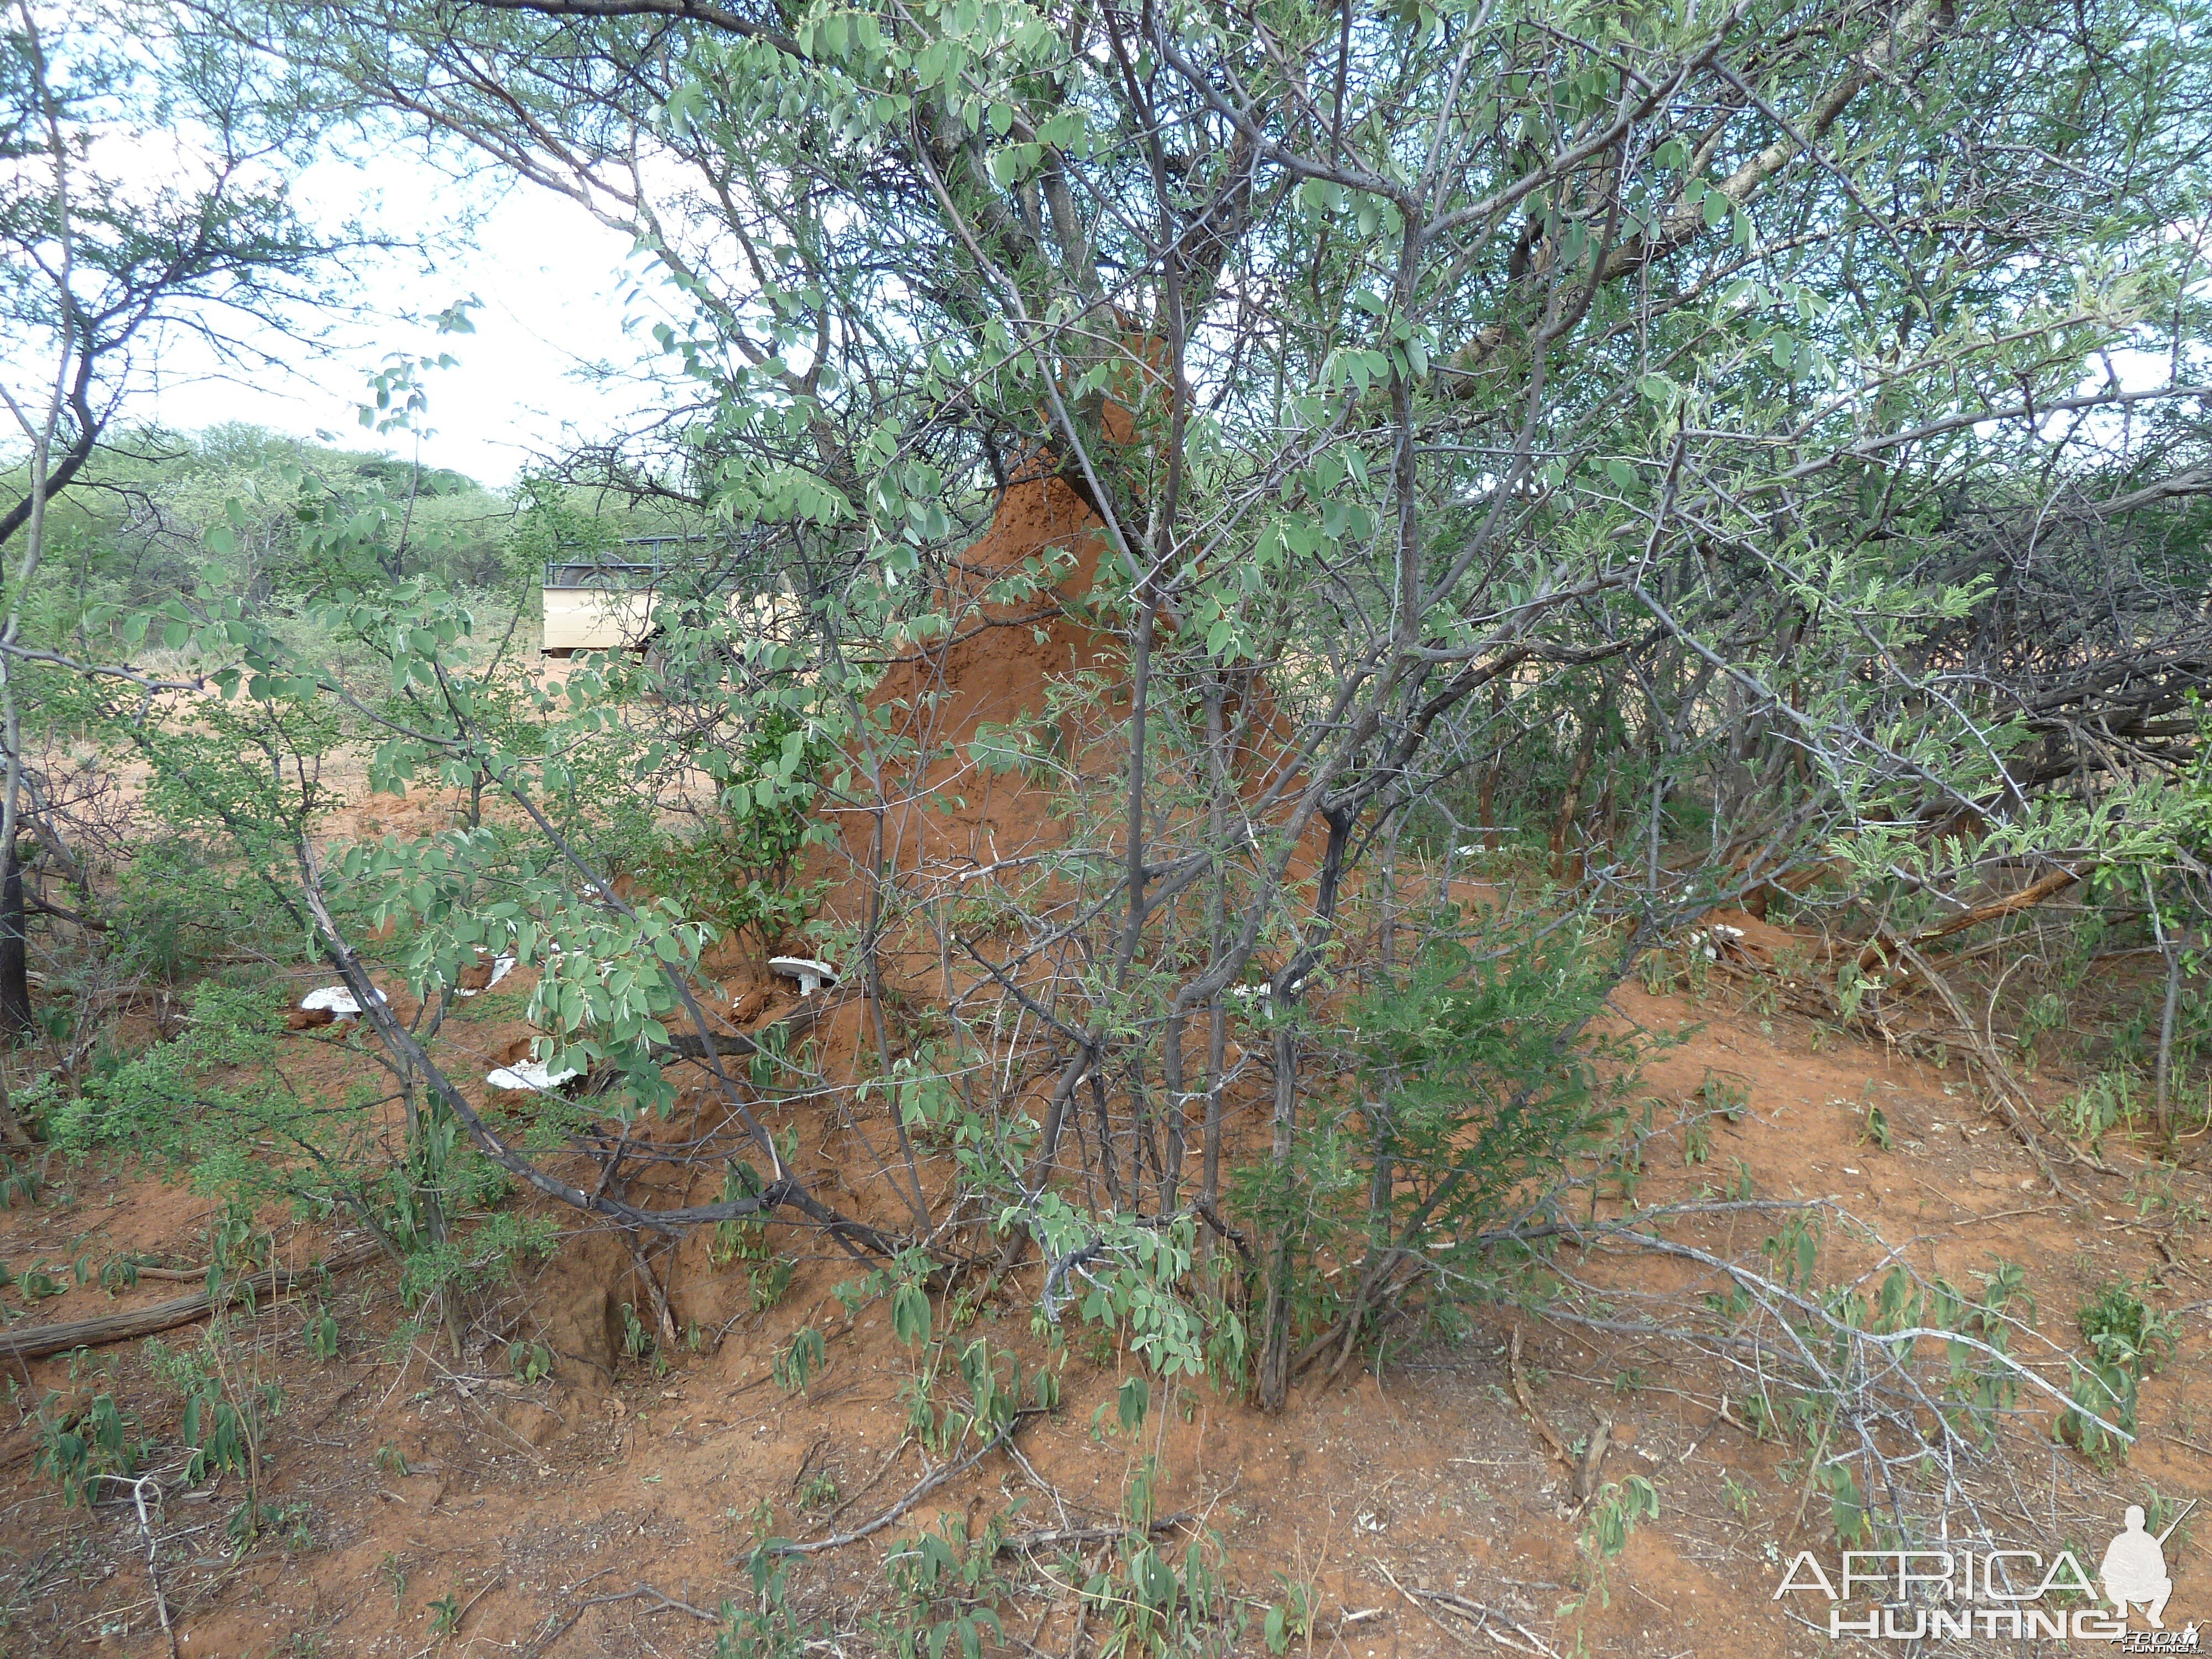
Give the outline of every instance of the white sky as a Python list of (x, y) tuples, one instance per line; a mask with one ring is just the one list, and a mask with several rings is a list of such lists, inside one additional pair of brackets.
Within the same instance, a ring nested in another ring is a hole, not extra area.
[[(126, 414), (187, 431), (235, 421), (346, 447), (408, 453), (407, 434), (379, 435), (358, 423), (368, 379), (391, 352), (453, 356), (458, 364), (429, 375), (425, 464), (454, 468), (489, 486), (506, 485), (531, 457), (579, 438), (601, 436), (649, 397), (635, 379), (596, 384), (580, 371), (602, 362), (626, 370), (655, 352), (648, 323), (671, 309), (657, 302), (669, 292), (621, 235), (566, 198), (526, 184), (508, 191), (484, 211), (484, 197), (397, 149), (362, 167), (332, 161), (307, 169), (295, 189), (295, 205), (326, 224), (356, 214), (391, 228), (458, 222), (472, 204), (483, 216), (426, 269), (421, 254), (380, 257), (355, 270), (374, 319), (331, 333), (319, 349), (270, 337), (260, 343), (289, 366), (289, 374), (246, 376), (219, 371), (197, 341), (173, 334), (158, 343), (159, 372)], [(474, 334), (444, 336), (405, 317), (427, 317), (474, 295)]]

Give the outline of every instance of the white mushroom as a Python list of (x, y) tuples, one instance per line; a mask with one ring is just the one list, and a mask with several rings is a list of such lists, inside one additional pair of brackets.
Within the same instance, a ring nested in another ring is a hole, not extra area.
[(549, 1092), (583, 1074), (572, 1067), (552, 1072), (544, 1061), (530, 1060), (514, 1066), (497, 1068), (487, 1074), (486, 1083), (493, 1087), (509, 1091)]
[[(299, 1005), (301, 1009), (310, 1012), (328, 1011), (338, 1020), (358, 1017), (362, 1011), (353, 994), (346, 986), (341, 984), (316, 989), (302, 998)], [(379, 993), (378, 1000), (385, 1000)]]
[(780, 957), (770, 959), (769, 965), (773, 973), (798, 981), (802, 998), (810, 996), (824, 985), (836, 985), (838, 978), (837, 970), (829, 964), (816, 959)]
[(1745, 930), (1717, 922), (1709, 931), (1703, 929), (1694, 930), (1686, 936), (1686, 942), (1689, 948), (1701, 952), (1706, 959), (1717, 962), (1723, 951), (1746, 937)]

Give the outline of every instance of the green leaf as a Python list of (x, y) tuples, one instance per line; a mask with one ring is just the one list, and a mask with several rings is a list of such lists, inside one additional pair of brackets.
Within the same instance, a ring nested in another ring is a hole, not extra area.
[(1118, 1415), (1124, 1430), (1133, 1431), (1141, 1425), (1148, 1411), (1150, 1393), (1148, 1381), (1140, 1374), (1133, 1374), (1124, 1379), (1118, 1393)]
[(932, 1328), (932, 1312), (927, 1295), (917, 1285), (902, 1284), (894, 1292), (892, 1301), (892, 1320), (895, 1335), (910, 1346), (927, 1343)]

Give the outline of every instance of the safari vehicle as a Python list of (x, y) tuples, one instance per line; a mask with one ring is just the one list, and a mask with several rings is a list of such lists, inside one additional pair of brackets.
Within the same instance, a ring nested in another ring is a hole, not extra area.
[[(578, 554), (546, 562), (542, 592), (541, 653), (564, 659), (580, 650), (647, 650), (658, 627), (655, 607), (678, 588), (696, 596), (702, 587), (699, 561), (708, 545), (698, 536), (664, 535), (627, 538), (601, 555)], [(727, 561), (726, 550), (720, 565), (705, 582), (709, 591), (729, 587), (736, 583), (743, 561)]]
[(782, 634), (792, 631), (798, 616), (787, 579), (778, 574), (769, 581), (770, 592), (752, 593), (748, 590), (760, 579), (758, 550), (723, 560), (703, 575), (696, 559), (702, 544), (696, 537), (666, 536), (629, 538), (614, 550), (625, 555), (650, 550), (654, 557), (574, 556), (546, 562), (542, 592), (541, 654), (564, 659), (579, 651), (628, 650), (648, 655), (670, 617), (659, 613), (664, 603), (697, 608), (708, 594), (719, 594), (726, 608), (734, 611), (750, 602), (758, 632)]
[(662, 568), (658, 562), (569, 562), (552, 561), (546, 563), (543, 587), (542, 653), (566, 659), (578, 650), (642, 649), (653, 630), (653, 611)]

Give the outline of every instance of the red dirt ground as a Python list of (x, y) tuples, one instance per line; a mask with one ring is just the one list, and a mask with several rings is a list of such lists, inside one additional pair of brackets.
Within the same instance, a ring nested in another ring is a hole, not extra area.
[[(258, 1364), (287, 1394), (269, 1449), (272, 1501), (304, 1507), (306, 1538), (234, 1555), (222, 1540), (237, 1483), (193, 1492), (173, 1480), (155, 1520), (163, 1591), (185, 1655), (420, 1654), (441, 1650), (429, 1632), (435, 1599), (466, 1604), (452, 1652), (572, 1655), (708, 1652), (714, 1626), (642, 1593), (636, 1584), (703, 1611), (742, 1591), (739, 1565), (763, 1502), (781, 1533), (810, 1526), (798, 1494), (815, 1475), (836, 1481), (851, 1523), (919, 1478), (918, 1452), (898, 1443), (909, 1363), (878, 1302), (848, 1324), (828, 1292), (847, 1267), (811, 1261), (772, 1312), (741, 1313), (743, 1263), (717, 1272), (695, 1242), (668, 1275), (678, 1320), (726, 1334), (656, 1371), (619, 1355), (617, 1307), (637, 1297), (626, 1255), (611, 1237), (580, 1236), (514, 1286), (513, 1316), (561, 1352), (558, 1379), (522, 1386), (497, 1353), (386, 1352), (398, 1309), (385, 1269), (358, 1271), (328, 1294), (345, 1334), (338, 1360), (314, 1362), (301, 1337), (306, 1300), (276, 1303), (241, 1325)], [(1604, 1479), (1644, 1474), (1660, 1491), (1662, 1509), (1574, 1613), (1581, 1522), (1565, 1499), (1570, 1480), (1516, 1403), (1504, 1348), (1514, 1316), (1493, 1310), (1458, 1345), (1431, 1340), (1332, 1384), (1307, 1383), (1276, 1419), (1201, 1387), (1160, 1397), (1136, 1442), (1093, 1428), (1125, 1365), (1071, 1322), (1062, 1407), (1022, 1437), (1028, 1468), (998, 1456), (924, 1503), (912, 1522), (973, 1526), (1021, 1501), (1018, 1528), (1111, 1522), (1146, 1456), (1158, 1461), (1159, 1512), (1191, 1511), (1221, 1537), (1229, 1584), (1262, 1602), (1304, 1583), (1321, 1618), (1312, 1650), (1361, 1656), (1459, 1651), (1471, 1626), (1407, 1589), (1452, 1591), (1510, 1615), (1558, 1652), (1735, 1658), (1826, 1650), (1770, 1598), (1779, 1571), (1764, 1547), (1790, 1539), (1801, 1489), (1780, 1483), (1784, 1453), (1717, 1416), (1717, 1385), (1686, 1354), (1656, 1342), (1598, 1341), (1523, 1315), (1524, 1360), (1540, 1411), (1568, 1442), (1613, 1424)], [(1687, 1193), (1741, 1158), (1762, 1194), (1830, 1196), (1877, 1227), (1918, 1267), (1960, 1278), (2002, 1258), (2027, 1262), (2046, 1331), (2071, 1346), (2067, 1310), (2112, 1273), (2155, 1281), (2154, 1302), (2183, 1309), (2179, 1354), (2144, 1390), (2142, 1444), (2104, 1484), (2113, 1514), (2057, 1517), (2088, 1535), (2148, 1486), (2181, 1499), (2212, 1491), (2203, 1312), (2212, 1248), (2200, 1224), (2126, 1202), (2161, 1185), (2147, 1160), (2108, 1142), (2115, 1176), (2082, 1176), (2087, 1210), (2060, 1201), (1957, 1075), (1838, 1039), (1808, 1020), (1625, 989), (1620, 1014), (1651, 1030), (1695, 1029), (1644, 1071), (1640, 1092), (1677, 1103), (1720, 1073), (1748, 1093), (1742, 1121), (1718, 1127), (1710, 1167), (1681, 1164), (1679, 1143), (1654, 1145), (1644, 1203)], [(0, 1647), (12, 1654), (162, 1653), (136, 1510), (112, 1492), (92, 1510), (66, 1509), (32, 1470), (28, 1428), (0, 1439), (11, 1495), (0, 1519)], [(205, 1203), (109, 1161), (57, 1169), (40, 1201), (0, 1213), (0, 1256), (14, 1267), (137, 1251), (198, 1260)], [(881, 1558), (905, 1526), (799, 1566), (796, 1600), (826, 1607), (879, 1592)], [(173, 1445), (175, 1409), (131, 1344), (109, 1351), (121, 1401)], [(771, 1380), (770, 1357), (805, 1322), (829, 1334), (829, 1367), (801, 1396)], [(70, 1320), (177, 1292), (151, 1283), (114, 1297), (91, 1285), (33, 1304), (33, 1321)], [(2212, 1567), (2186, 1547), (2168, 1553), (2182, 1618), (2212, 1615)], [(1021, 1291), (973, 1316), (994, 1343), (1039, 1358)], [(1024, 1606), (1037, 1650), (1064, 1653), (1073, 1635), (1068, 1597), (1038, 1594)], [(470, 1024), (464, 1040), (487, 1054), (520, 1036), (520, 984), (499, 1017)], [(290, 1036), (301, 1069), (360, 1064), (319, 1031)], [(58, 1358), (26, 1368), (27, 1395), (74, 1386)], [(1865, 1139), (1866, 1104), (1880, 1104), (1895, 1137), (1888, 1152)], [(1007, 1576), (1042, 1592), (1045, 1581), (1009, 1559)], [(312, 1256), (325, 1241), (296, 1237), (287, 1255)], [(1818, 1504), (1796, 1543), (1818, 1545)]]

